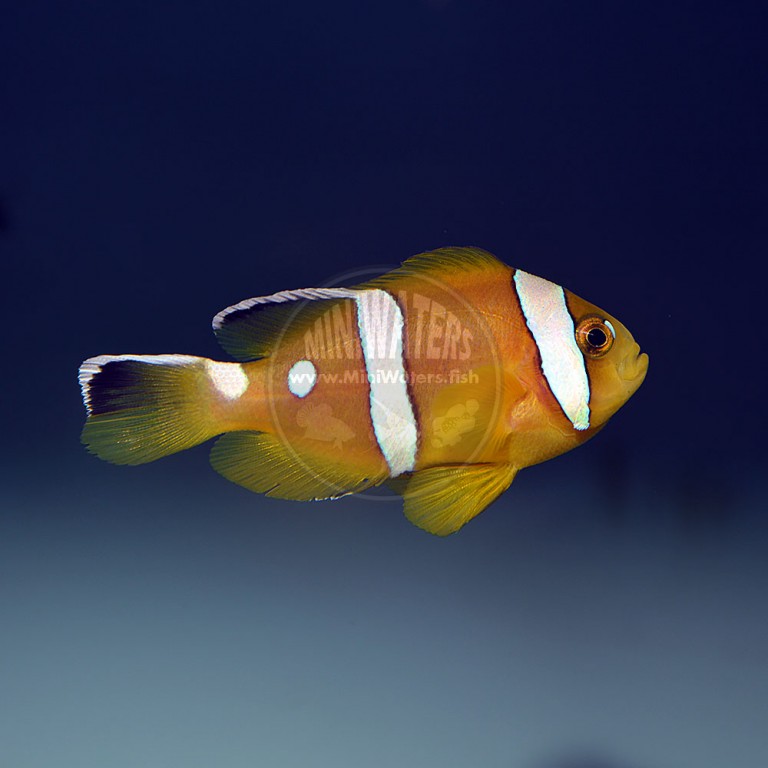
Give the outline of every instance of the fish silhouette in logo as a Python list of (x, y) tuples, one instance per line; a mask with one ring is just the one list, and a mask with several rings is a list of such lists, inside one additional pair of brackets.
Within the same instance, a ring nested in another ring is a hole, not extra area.
[(432, 442), (434, 447), (438, 448), (455, 445), (461, 441), (463, 435), (473, 429), (476, 423), (475, 415), (480, 407), (476, 399), (469, 399), (464, 403), (460, 403), (453, 406), (443, 415), (433, 420), (433, 435)]
[(351, 428), (342, 420), (334, 416), (332, 407), (326, 403), (320, 403), (314, 404), (306, 403), (297, 411), (296, 420), (297, 424), (305, 429), (304, 437), (311, 440), (331, 442), (336, 449), (343, 449), (343, 443), (353, 438), (355, 434)]

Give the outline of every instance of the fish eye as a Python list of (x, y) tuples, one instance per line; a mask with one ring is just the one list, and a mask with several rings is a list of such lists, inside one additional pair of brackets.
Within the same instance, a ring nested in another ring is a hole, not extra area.
[(576, 340), (579, 347), (586, 356), (593, 358), (599, 358), (606, 354), (612, 346), (615, 338), (612, 326), (608, 322), (597, 316), (588, 316), (580, 321), (576, 329)]

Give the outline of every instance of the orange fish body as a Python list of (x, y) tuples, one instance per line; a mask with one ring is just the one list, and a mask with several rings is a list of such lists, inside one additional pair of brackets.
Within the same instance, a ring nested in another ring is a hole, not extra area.
[(412, 257), (400, 268), (358, 287), (295, 290), (248, 300), (227, 309), (214, 318), (214, 329), (224, 348), (242, 363), (224, 363), (184, 355), (92, 357), (81, 365), (80, 380), (89, 415), (82, 439), (93, 453), (117, 463), (143, 463), (222, 434), (211, 453), (212, 464), (222, 475), (256, 492), (289, 499), (333, 498), (387, 482), (405, 497), (405, 514), (417, 525), (439, 536), (454, 532), (483, 509), (509, 486), (518, 470), (560, 454), (588, 440), (638, 388), (647, 370), (647, 360), (620, 321), (552, 283), (509, 267), (482, 250), (453, 248)]

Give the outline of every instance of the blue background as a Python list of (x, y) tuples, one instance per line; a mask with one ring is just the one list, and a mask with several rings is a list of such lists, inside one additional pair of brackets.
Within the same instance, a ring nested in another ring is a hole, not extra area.
[[(3, 314), (0, 548), (0, 764), (9, 768), (135, 766), (367, 766), (571, 768), (751, 768), (768, 762), (768, 672), (765, 365), (766, 148), (768, 101), (764, 13), (757, 3), (500, 1), (58, 3), (28, 0), (5, 4), (0, 25), (0, 255)], [(78, 442), (84, 414), (75, 375), (81, 359), (101, 353), (187, 353), (226, 359), (210, 333), (209, 320), (219, 309), (249, 296), (326, 283), (353, 270), (392, 266), (413, 253), (452, 243), (484, 246), (509, 263), (560, 283), (623, 319), (652, 359), (647, 382), (604, 432), (578, 452), (523, 472), (504, 496), (458, 535), (441, 541), (407, 524), (396, 504), (353, 499), (303, 505), (258, 497), (224, 481), (209, 468), (203, 447), (139, 468), (114, 467), (89, 456)]]

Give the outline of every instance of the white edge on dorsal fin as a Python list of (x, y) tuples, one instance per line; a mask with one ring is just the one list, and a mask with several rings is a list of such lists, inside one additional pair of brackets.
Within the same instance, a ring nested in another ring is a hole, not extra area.
[(222, 326), (226, 317), (230, 314), (235, 312), (249, 309), (255, 305), (274, 303), (282, 303), (291, 301), (345, 298), (356, 298), (358, 291), (346, 288), (305, 288), (307, 289), (286, 290), (268, 296), (256, 297), (244, 300), (221, 311), (213, 318), (212, 325), (214, 331), (219, 330)]
[(78, 376), (83, 402), (89, 414), (91, 413), (90, 392), (90, 383), (94, 376), (101, 372), (102, 368), (109, 363), (114, 362), (134, 361), (148, 364), (184, 366), (199, 362), (201, 358), (193, 356), (180, 354), (150, 355), (137, 355), (125, 354), (123, 355), (102, 355), (86, 359), (81, 365), (78, 372)]

